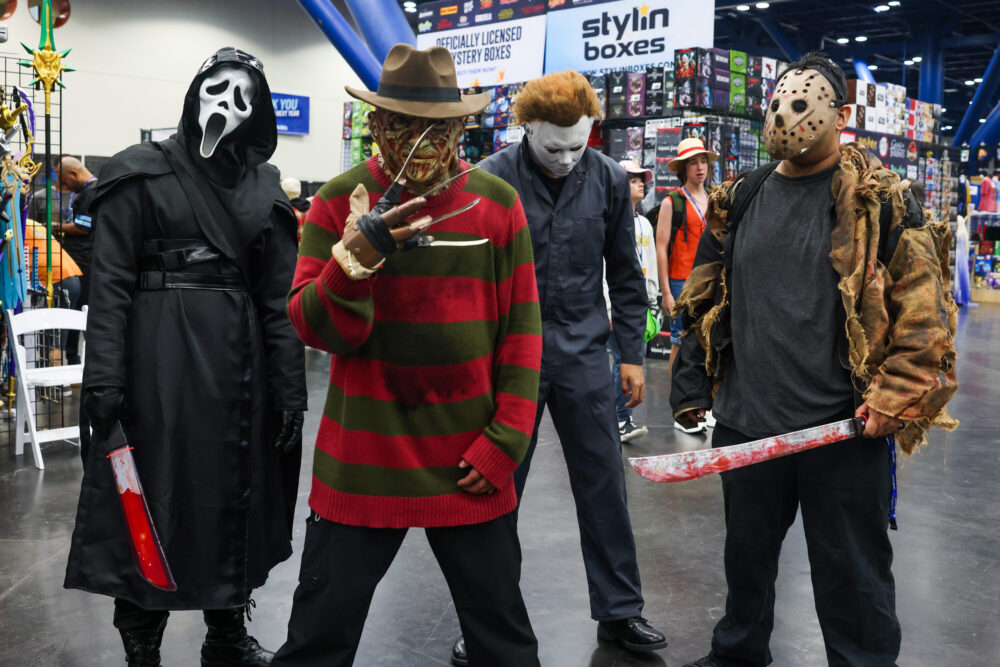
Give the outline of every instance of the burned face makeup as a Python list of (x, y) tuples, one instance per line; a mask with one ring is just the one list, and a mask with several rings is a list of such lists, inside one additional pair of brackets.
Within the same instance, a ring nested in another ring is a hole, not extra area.
[[(370, 121), (371, 132), (382, 153), (384, 170), (393, 178), (397, 177), (408, 156), (413, 152), (413, 157), (408, 166), (404, 176), (411, 187), (424, 190), (445, 179), (457, 156), (458, 148), (463, 132), (463, 118), (437, 120), (421, 118), (378, 109), (372, 115)], [(418, 145), (418, 141), (428, 126), (434, 124), (432, 128)]]
[(768, 152), (775, 159), (791, 159), (803, 154), (826, 138), (830, 132), (836, 131), (836, 122), (838, 111), (837, 96), (831, 83), (824, 75), (814, 69), (800, 69), (786, 73), (778, 82), (768, 107), (764, 128), (764, 138)]
[(536, 163), (556, 178), (566, 177), (582, 158), (584, 153), (594, 120), (588, 116), (582, 116), (576, 124), (568, 127), (559, 126), (546, 121), (532, 121), (525, 125), (526, 139)]

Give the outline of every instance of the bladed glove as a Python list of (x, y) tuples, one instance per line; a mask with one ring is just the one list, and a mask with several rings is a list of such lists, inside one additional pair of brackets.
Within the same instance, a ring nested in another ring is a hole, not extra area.
[(278, 433), (273, 442), (274, 447), (286, 453), (291, 451), (296, 447), (300, 447), (302, 442), (302, 431), (304, 420), (304, 413), (300, 410), (286, 410), (280, 411), (276, 414), (276, 421), (281, 425)]

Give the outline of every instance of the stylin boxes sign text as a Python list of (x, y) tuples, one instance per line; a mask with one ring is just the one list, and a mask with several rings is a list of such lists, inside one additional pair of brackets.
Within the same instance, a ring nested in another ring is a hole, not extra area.
[(649, 66), (659, 66), (671, 61), (676, 48), (712, 47), (714, 38), (714, 3), (685, 0), (625, 0), (579, 4), (570, 2), (560, 6), (550, 4), (547, 16), (547, 33), (545, 63), (545, 72), (561, 71), (571, 68), (582, 73), (601, 73), (618, 70), (642, 71)]
[(452, 54), (456, 67), (458, 86), (462, 88), (522, 82), (541, 76), (543, 62), (541, 46), (545, 38), (545, 3), (540, 0), (448, 0), (419, 5), (417, 48), (425, 49), (435, 45), (443, 46)]
[(271, 97), (277, 124), (277, 130), (279, 134), (305, 135), (309, 133), (309, 97), (283, 94), (271, 92)]

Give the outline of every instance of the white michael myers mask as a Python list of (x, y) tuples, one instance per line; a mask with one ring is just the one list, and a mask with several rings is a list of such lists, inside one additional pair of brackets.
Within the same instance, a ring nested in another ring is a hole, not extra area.
[(764, 138), (768, 153), (775, 159), (791, 159), (807, 151), (822, 140), (828, 133), (836, 131), (838, 109), (833, 85), (822, 73), (811, 69), (797, 69), (786, 74), (778, 81), (767, 111), (764, 128)]
[(253, 111), (252, 102), (256, 93), (256, 86), (249, 72), (244, 67), (224, 65), (202, 82), (199, 92), (200, 105), (198, 122), (203, 134), (200, 150), (201, 157), (208, 158), (212, 156), (222, 139), (234, 131), (249, 118)]
[(594, 119), (588, 116), (582, 116), (576, 124), (568, 127), (559, 126), (546, 121), (532, 121), (525, 124), (525, 137), (536, 161), (539, 165), (559, 178), (567, 176), (581, 159), (586, 148), (591, 129)]

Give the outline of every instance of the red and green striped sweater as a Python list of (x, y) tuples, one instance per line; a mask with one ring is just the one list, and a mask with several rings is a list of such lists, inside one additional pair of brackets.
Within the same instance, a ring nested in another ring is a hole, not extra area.
[[(323, 518), (344, 524), (374, 527), (448, 526), (486, 522), (512, 511), (517, 503), (511, 474), (526, 453), (535, 418), (541, 351), (541, 328), (531, 240), (521, 204), (514, 189), (496, 177), (478, 170), (431, 198), (419, 214), (442, 215), (481, 197), (478, 205), (431, 228), (435, 240), (490, 240), (485, 244), (462, 247), (427, 247), (393, 254), (372, 278), (352, 282), (331, 256), (331, 247), (340, 239), (349, 210), (349, 196), (359, 182), (367, 187), (372, 207), (390, 182), (373, 158), (325, 184), (316, 195), (305, 222), (288, 310), (292, 323), (305, 344), (332, 352), (329, 388), (316, 444), (310, 505)], [(464, 458), (498, 488), (493, 495), (468, 495), (456, 483), (468, 473), (457, 466)]]

